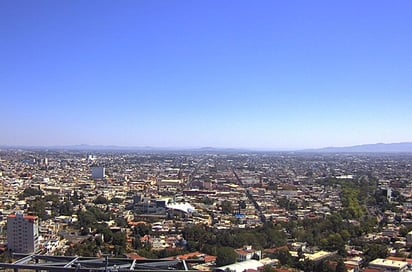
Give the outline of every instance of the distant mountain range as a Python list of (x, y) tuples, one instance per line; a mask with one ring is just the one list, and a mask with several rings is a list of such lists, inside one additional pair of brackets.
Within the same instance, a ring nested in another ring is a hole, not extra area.
[(129, 151), (152, 152), (175, 152), (179, 151), (190, 152), (210, 152), (214, 153), (221, 152), (261, 152), (302, 152), (325, 153), (412, 153), (412, 142), (404, 142), (400, 143), (386, 143), (369, 144), (341, 147), (328, 147), (316, 149), (294, 150), (258, 149), (260, 150), (241, 148), (226, 148), (206, 147), (194, 148), (164, 147), (157, 147), (147, 146), (137, 147), (109, 145), (90, 145), (86, 144), (62, 146), (0, 146), (0, 149), (12, 149), (51, 150), (61, 150), (84, 151)]
[(97, 145), (82, 144), (78, 145), (73, 145), (51, 146), (21, 146), (17, 145), (13, 146), (0, 145), (0, 149), (11, 149), (34, 150), (51, 150), (62, 151), (66, 150), (71, 151), (125, 151), (148, 152), (176, 152), (180, 151), (189, 152), (210, 152), (214, 153), (219, 152), (246, 152), (252, 150), (237, 148), (226, 148), (204, 147), (197, 148), (195, 147), (163, 147), (141, 146), (128, 146), (106, 145)]
[(166, 148), (168, 147), (160, 148), (148, 146), (128, 146), (106, 145), (97, 145), (81, 144), (79, 145), (73, 145), (39, 146), (0, 146), (0, 148), (5, 149), (21, 149), (26, 150), (24, 149), (33, 150), (60, 150), (81, 151), (161, 151), (176, 150), (180, 150), (177, 148)]
[(328, 147), (317, 149), (311, 149), (303, 150), (301, 151), (308, 152), (334, 153), (412, 153), (412, 142), (404, 142), (400, 143), (386, 143), (368, 144), (351, 146), (343, 147)]

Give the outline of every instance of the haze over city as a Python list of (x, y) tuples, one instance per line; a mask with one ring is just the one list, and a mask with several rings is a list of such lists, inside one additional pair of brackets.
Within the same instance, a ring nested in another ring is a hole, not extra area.
[(0, 135), (0, 145), (20, 145), (41, 146), (86, 144), (101, 145), (174, 147), (203, 147), (290, 149), (379, 143), (407, 142), (412, 140), (412, 65), (412, 13), (412, 2), (408, 1), (79, 1), (0, 1), (0, 77), (2, 129)]

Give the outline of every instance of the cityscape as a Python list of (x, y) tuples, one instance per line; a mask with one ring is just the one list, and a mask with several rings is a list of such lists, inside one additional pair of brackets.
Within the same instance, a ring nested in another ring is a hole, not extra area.
[(94, 272), (103, 271), (317, 272), (412, 272), (412, 1), (368, 0), (327, 1), (174, 0), (160, 1), (138, 0), (1, 0), (0, 9), (0, 271)]
[[(31, 256), (21, 268), (36, 269), (35, 256), (70, 256), (123, 258), (140, 261), (157, 259), (177, 262), (174, 269), (185, 270), (180, 261), (187, 261), (185, 269), (207, 271), (242, 271), (246, 270), (283, 271), (409, 271), (412, 260), (412, 189), (411, 181), (412, 153), (345, 153), (180, 151), (151, 152), (58, 150), (9, 149), (0, 150), (1, 210), (1, 223), (2, 263), (10, 263), (18, 256)], [(83, 267), (83, 263), (79, 260), (65, 267)]]

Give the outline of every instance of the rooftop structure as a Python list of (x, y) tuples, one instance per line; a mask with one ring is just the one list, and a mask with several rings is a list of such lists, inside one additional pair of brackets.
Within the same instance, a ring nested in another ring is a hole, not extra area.
[(408, 268), (408, 262), (403, 261), (389, 260), (379, 258), (374, 260), (369, 263), (369, 268), (371, 268), (382, 269), (383, 271), (398, 272), (406, 271)]
[(252, 259), (250, 260), (235, 263), (233, 264), (215, 268), (215, 271), (228, 271), (241, 272), (246, 271), (250, 269), (257, 270), (260, 268), (261, 268), (265, 265), (259, 261)]
[(154, 260), (150, 259), (139, 260), (135, 259), (115, 258), (94, 258), (71, 256), (53, 256), (31, 255), (20, 255), (20, 259), (13, 263), (0, 263), (0, 268), (4, 269), (8, 268), (17, 270), (22, 269), (30, 271), (80, 271), (78, 272), (85, 271), (89, 272), (92, 271), (167, 271), (171, 270), (176, 271), (188, 271), (185, 261), (169, 259), (165, 260), (157, 259)]

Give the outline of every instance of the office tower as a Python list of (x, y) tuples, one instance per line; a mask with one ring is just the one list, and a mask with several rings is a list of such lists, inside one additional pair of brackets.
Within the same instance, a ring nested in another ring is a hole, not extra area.
[(105, 168), (103, 167), (92, 167), (92, 178), (95, 180), (101, 180), (105, 178)]

